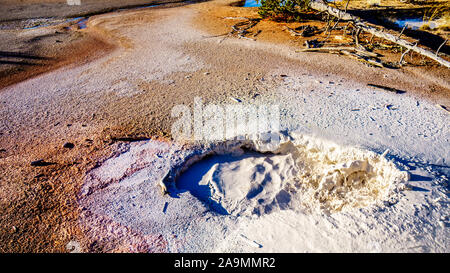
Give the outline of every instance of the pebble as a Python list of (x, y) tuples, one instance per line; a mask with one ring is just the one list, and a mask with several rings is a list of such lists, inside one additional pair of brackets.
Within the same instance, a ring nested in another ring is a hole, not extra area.
[(436, 104), (437, 107), (448, 112), (450, 112), (450, 111), (449, 108), (448, 110), (446, 106), (438, 104)]
[(395, 106), (391, 104), (387, 104), (386, 106), (385, 104), (385, 108), (388, 110), (396, 110), (399, 108), (393, 107)]
[(69, 149), (71, 149), (75, 147), (76, 146), (72, 143), (68, 142), (64, 144), (63, 147)]
[(234, 101), (239, 103), (242, 102), (240, 99), (232, 97), (229, 98)]
[(47, 162), (46, 162), (42, 159), (34, 161), (31, 162), (31, 166), (46, 166), (52, 164)]

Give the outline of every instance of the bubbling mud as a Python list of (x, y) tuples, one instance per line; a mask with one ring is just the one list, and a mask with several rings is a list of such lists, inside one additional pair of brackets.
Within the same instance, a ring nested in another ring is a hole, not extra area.
[[(307, 136), (300, 135), (289, 137), (276, 149), (268, 153), (247, 152), (235, 145), (232, 151), (233, 155), (225, 155), (222, 149), (218, 155), (209, 156), (189, 165), (179, 176), (175, 182), (178, 190), (191, 192), (202, 201), (210, 205), (212, 209), (227, 214), (238, 215), (261, 215), (277, 210), (291, 209), (295, 210), (310, 209), (317, 209), (332, 213), (357, 208), (365, 207), (388, 199), (393, 191), (409, 179), (408, 173), (400, 170), (383, 156), (370, 151), (352, 147), (341, 146), (335, 143)], [(257, 152), (267, 152), (267, 148), (254, 141), (243, 145)]]

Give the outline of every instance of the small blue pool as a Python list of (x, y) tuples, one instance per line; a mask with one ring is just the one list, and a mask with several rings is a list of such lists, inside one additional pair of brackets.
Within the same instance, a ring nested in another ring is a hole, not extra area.
[(256, 0), (246, 0), (243, 6), (244, 7), (259, 7), (261, 6), (261, 2), (257, 2)]

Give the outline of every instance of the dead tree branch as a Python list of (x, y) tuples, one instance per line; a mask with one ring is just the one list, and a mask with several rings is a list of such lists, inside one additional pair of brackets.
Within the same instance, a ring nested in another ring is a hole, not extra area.
[(315, 10), (320, 11), (325, 11), (341, 20), (353, 21), (356, 27), (362, 30), (380, 38), (390, 41), (398, 45), (415, 52), (423, 56), (425, 56), (431, 59), (448, 68), (450, 68), (450, 62), (436, 55), (435, 53), (421, 47), (419, 47), (410, 42), (409, 42), (394, 35), (381, 31), (374, 27), (368, 25), (368, 23), (359, 18), (341, 10), (330, 6), (318, 0), (310, 2), (310, 7)]
[(447, 43), (448, 39), (446, 39), (439, 47), (436, 52), (436, 56), (438, 57), (439, 52), (442, 47)]

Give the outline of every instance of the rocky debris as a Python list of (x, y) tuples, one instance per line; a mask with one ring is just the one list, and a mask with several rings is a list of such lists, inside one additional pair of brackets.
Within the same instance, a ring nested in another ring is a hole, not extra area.
[(62, 146), (65, 148), (69, 149), (73, 149), (75, 146), (73, 143), (67, 142)]
[(437, 107), (448, 112), (450, 112), (450, 111), (446, 106), (438, 104), (436, 104)]
[(40, 160), (33, 161), (29, 164), (31, 164), (31, 166), (35, 167), (39, 167), (53, 165), (57, 163), (47, 162), (42, 159), (38, 159)]
[(388, 110), (398, 110), (398, 108), (391, 104), (387, 104), (386, 106), (385, 104), (385, 108)]

